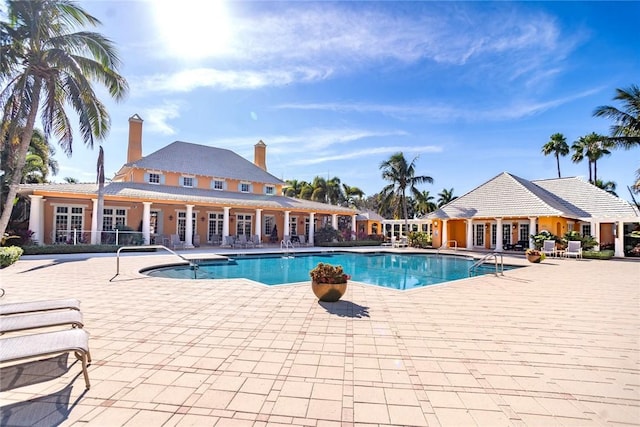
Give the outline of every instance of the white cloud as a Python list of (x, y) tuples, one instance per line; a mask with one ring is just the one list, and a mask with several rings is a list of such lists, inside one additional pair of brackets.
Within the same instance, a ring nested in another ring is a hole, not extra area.
[(161, 105), (143, 110), (142, 115), (145, 121), (145, 130), (147, 130), (165, 135), (172, 135), (176, 134), (176, 129), (169, 124), (170, 120), (180, 117), (180, 103), (165, 101)]
[(373, 155), (390, 154), (399, 152), (412, 153), (427, 153), (442, 152), (442, 147), (436, 146), (384, 146), (382, 147), (372, 147), (358, 150), (343, 152), (331, 155), (327, 155), (316, 157), (309, 157), (298, 161), (298, 165), (309, 165), (342, 160), (362, 158)]

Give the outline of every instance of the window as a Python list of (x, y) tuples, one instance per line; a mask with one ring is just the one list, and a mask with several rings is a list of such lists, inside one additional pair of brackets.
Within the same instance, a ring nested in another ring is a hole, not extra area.
[(529, 228), (529, 224), (520, 224), (519, 231), (519, 241), (529, 241), (529, 234), (530, 236)]
[(510, 244), (512, 243), (511, 226), (510, 224), (504, 224), (502, 225), (503, 231), (503, 244)]
[(265, 194), (270, 195), (274, 195), (275, 193), (275, 187), (273, 186), (265, 186)]
[(156, 173), (149, 173), (148, 176), (148, 182), (151, 183), (159, 184), (160, 182), (160, 174)]
[(582, 236), (591, 236), (591, 224), (582, 224), (581, 228), (581, 232)]
[(216, 190), (223, 190), (224, 188), (224, 181), (220, 180), (213, 180), (212, 183), (212, 188)]
[(484, 224), (475, 224), (475, 225), (474, 229), (475, 233), (474, 245), (477, 246), (484, 247), (484, 238), (485, 228)]
[(237, 229), (236, 227), (237, 234), (236, 232), (237, 236), (243, 235), (250, 236), (252, 230), (251, 225), (252, 215), (240, 214), (236, 216)]
[(240, 191), (243, 192), (247, 193), (250, 192), (250, 184), (248, 183), (241, 183), (240, 186)]
[(298, 235), (297, 221), (297, 217), (293, 216), (291, 217), (290, 218), (290, 228), (289, 228), (291, 236)]
[[(181, 241), (186, 241), (186, 211), (178, 211), (177, 228), (177, 233)], [(197, 218), (197, 213), (192, 211), (192, 238), (196, 234)]]
[(218, 242), (222, 237), (223, 231), (223, 227), (224, 213), (209, 213), (208, 228), (208, 242)]
[[(73, 241), (73, 234), (76, 233), (81, 233), (83, 228), (83, 207), (61, 206), (57, 206), (54, 219), (55, 238), (55, 242), (60, 243), (64, 243), (69, 241)], [(76, 234), (76, 239), (79, 236)]]
[(192, 177), (183, 177), (183, 186), (186, 187), (193, 187), (194, 185), (194, 181)]
[(105, 208), (103, 211), (103, 230), (106, 231), (114, 230), (116, 228), (121, 228), (126, 225), (126, 210), (124, 209)]
[(497, 242), (497, 224), (493, 223), (491, 225), (491, 247), (494, 247), (495, 249)]
[(268, 215), (264, 216), (264, 234), (268, 236), (272, 234), (275, 223), (275, 217), (271, 215)]

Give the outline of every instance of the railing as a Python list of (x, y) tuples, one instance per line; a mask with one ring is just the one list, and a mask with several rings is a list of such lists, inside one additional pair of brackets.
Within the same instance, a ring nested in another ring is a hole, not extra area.
[(437, 251), (437, 254), (439, 254), (442, 249), (450, 249), (449, 244), (452, 243), (454, 244), (454, 251), (457, 251), (457, 241), (455, 240), (449, 240), (443, 244)]
[(294, 245), (293, 245), (292, 241), (288, 240), (282, 240), (280, 244), (280, 246), (281, 250), (285, 250), (289, 248), (292, 249), (294, 249)]
[(196, 272), (199, 267), (198, 264), (186, 258), (172, 250), (163, 245), (144, 245), (140, 246), (126, 246), (120, 247), (117, 251), (117, 264), (116, 273), (114, 277), (109, 280), (111, 281), (119, 275), (120, 265), (120, 253), (124, 250), (129, 250), (152, 249), (163, 249), (177, 256), (186, 262), (187, 262), (194, 272), (194, 280), (196, 277)]
[[(482, 265), (488, 260), (492, 258), (494, 259), (495, 267), (495, 274), (497, 277), (499, 272), (503, 277), (504, 275), (503, 253), (498, 252), (493, 252), (486, 255), (477, 261), (471, 266), (469, 267), (468, 272), (469, 278), (476, 273), (478, 267)], [(498, 265), (498, 255), (500, 258), (500, 262)]]
[[(143, 244), (144, 240), (141, 232), (137, 231), (126, 231), (115, 229), (116, 230), (103, 231), (98, 233), (98, 244), (130, 245)], [(86, 244), (90, 244), (92, 240), (92, 230), (74, 229), (67, 231), (58, 230), (53, 232), (53, 239), (54, 244), (67, 244), (71, 245)]]

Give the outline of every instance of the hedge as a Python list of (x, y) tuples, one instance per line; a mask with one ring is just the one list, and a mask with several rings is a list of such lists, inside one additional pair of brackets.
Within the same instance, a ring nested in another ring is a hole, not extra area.
[(592, 259), (611, 259), (614, 255), (614, 251), (612, 250), (605, 250), (601, 251), (583, 251), (582, 256), (583, 254), (583, 258)]
[[(66, 254), (89, 253), (115, 253), (123, 245), (86, 245), (82, 244), (78, 245), (66, 245), (44, 245), (24, 246), (24, 254), (27, 255), (54, 254)], [(133, 252), (137, 251), (144, 252), (155, 252), (155, 249), (141, 248), (142, 249), (130, 250), (127, 252)]]
[(8, 247), (0, 247), (0, 268), (4, 268), (9, 266), (17, 262), (20, 257), (23, 253), (23, 249), (19, 247), (15, 246), (10, 246)]

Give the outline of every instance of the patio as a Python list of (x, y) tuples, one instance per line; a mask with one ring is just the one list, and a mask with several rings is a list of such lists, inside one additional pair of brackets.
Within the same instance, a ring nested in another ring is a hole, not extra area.
[[(88, 368), (92, 386), (86, 393), (81, 370), (74, 358), (59, 357), (0, 368), (2, 425), (182, 426), (186, 425), (233, 426), (292, 425), (538, 426), (639, 425), (640, 415), (640, 262), (552, 259), (505, 273), (504, 277), (485, 276), (404, 292), (350, 282), (343, 302), (319, 305), (308, 284), (267, 287), (245, 280), (188, 281), (151, 278), (137, 274), (139, 268), (164, 261), (175, 262), (177, 257), (166, 255), (126, 255), (121, 260), (121, 275), (115, 278), (115, 255), (103, 256), (29, 256), (1, 272), (6, 294), (2, 302), (67, 297), (80, 298), (94, 363)], [(524, 263), (523, 255), (505, 256), (505, 262)]]

